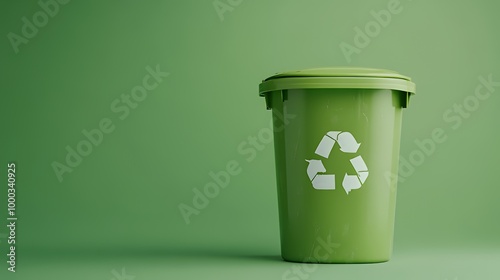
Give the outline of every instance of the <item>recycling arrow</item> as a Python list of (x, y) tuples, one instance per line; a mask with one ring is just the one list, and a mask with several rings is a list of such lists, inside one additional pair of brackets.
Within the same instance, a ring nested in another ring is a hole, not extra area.
[(335, 144), (338, 143), (340, 147), (340, 150), (346, 153), (356, 153), (359, 148), (360, 144), (355, 139), (353, 135), (349, 132), (344, 132), (332, 131), (329, 132), (323, 137), (316, 150), (315, 153), (325, 158), (328, 158), (331, 151)]
[(321, 160), (306, 160), (309, 164), (307, 169), (307, 173), (315, 189), (335, 189), (335, 175), (319, 174), (326, 171), (326, 170)]
[[(332, 150), (337, 142), (340, 150), (345, 153), (357, 153), (361, 143), (358, 143), (354, 137), (350, 132), (335, 131), (331, 131), (326, 133), (321, 140), (316, 149), (315, 154), (327, 159), (328, 159)], [(305, 159), (308, 163), (307, 174), (312, 184), (313, 188), (323, 190), (335, 190), (335, 174), (323, 174), (327, 171), (321, 160), (313, 159), (309, 160)], [(342, 182), (342, 186), (348, 195), (351, 190), (360, 189), (367, 179), (369, 174), (368, 168), (365, 163), (361, 155), (359, 155), (349, 160), (357, 174), (355, 175), (345, 174)]]

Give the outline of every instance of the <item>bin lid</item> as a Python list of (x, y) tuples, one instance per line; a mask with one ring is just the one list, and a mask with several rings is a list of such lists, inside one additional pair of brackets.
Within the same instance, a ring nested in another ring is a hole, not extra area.
[(292, 89), (329, 88), (349, 88), (372, 89), (387, 89), (396, 90), (413, 94), (415, 93), (416, 87), (409, 77), (400, 74), (390, 70), (366, 68), (344, 67), (337, 67), (333, 68), (317, 68), (285, 72), (276, 74), (262, 81), (259, 87), (259, 95), (264, 97), (267, 92), (279, 90)]

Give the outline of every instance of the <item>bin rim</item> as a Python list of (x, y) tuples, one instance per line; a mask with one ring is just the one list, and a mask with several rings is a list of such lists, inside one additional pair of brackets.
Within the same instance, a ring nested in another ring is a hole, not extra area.
[(340, 89), (344, 88), (349, 89), (385, 89), (401, 91), (411, 94), (415, 94), (416, 90), (416, 86), (409, 77), (405, 76), (394, 71), (382, 69), (368, 68), (344, 67), (333, 67), (329, 68), (316, 68), (278, 73), (263, 80), (259, 87), (259, 95), (264, 96), (269, 92), (278, 90), (297, 89), (324, 89), (329, 88), (336, 89)]

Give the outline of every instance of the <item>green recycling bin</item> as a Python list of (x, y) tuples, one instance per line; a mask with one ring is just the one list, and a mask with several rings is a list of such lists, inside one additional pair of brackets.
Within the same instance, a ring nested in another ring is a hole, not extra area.
[(402, 116), (402, 109), (409, 105), (410, 96), (415, 93), (415, 84), (407, 77), (392, 71), (366, 68), (319, 68), (277, 74), (266, 79), (259, 85), (259, 95), (264, 97), (268, 109), (272, 109), (282, 258), (288, 261), (322, 263), (368, 263), (389, 261), (392, 252), (400, 140)]

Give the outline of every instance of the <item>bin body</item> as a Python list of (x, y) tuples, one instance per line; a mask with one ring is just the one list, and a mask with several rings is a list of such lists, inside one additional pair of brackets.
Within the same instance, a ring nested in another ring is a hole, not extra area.
[(386, 88), (300, 88), (280, 88), (263, 92), (268, 106), (273, 114), (274, 141), (282, 258), (286, 261), (328, 263), (368, 263), (389, 261), (392, 251), (400, 141), (403, 108), (407, 106), (411, 92)]

